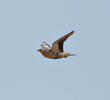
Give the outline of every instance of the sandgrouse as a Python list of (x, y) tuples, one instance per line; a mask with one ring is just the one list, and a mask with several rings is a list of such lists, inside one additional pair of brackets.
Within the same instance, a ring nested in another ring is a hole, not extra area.
[(48, 58), (53, 59), (65, 58), (69, 56), (73, 56), (76, 54), (71, 54), (67, 52), (64, 52), (63, 49), (63, 45), (65, 40), (75, 32), (73, 31), (64, 36), (60, 38), (54, 42), (53, 43), (51, 48), (46, 42), (43, 42), (41, 45), (42, 49), (36, 50), (39, 51), (44, 57)]

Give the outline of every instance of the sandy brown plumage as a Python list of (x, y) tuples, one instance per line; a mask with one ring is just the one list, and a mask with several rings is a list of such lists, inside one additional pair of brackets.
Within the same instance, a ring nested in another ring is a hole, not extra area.
[(69, 56), (74, 56), (74, 54), (69, 54), (71, 53), (64, 52), (63, 47), (63, 43), (64, 45), (65, 40), (67, 40), (67, 38), (71, 36), (74, 32), (74, 31), (71, 32), (64, 36), (60, 38), (54, 42), (53, 41), (52, 48), (48, 49), (42, 48), (44, 49), (39, 49), (38, 51), (44, 56), (48, 58), (53, 59), (65, 58)]

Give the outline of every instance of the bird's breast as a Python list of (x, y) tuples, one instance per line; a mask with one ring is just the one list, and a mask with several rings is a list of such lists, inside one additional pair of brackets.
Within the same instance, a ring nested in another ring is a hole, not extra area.
[(41, 54), (44, 56), (44, 57), (52, 59), (56, 57), (55, 56), (54, 53), (49, 50), (50, 51), (46, 51)]

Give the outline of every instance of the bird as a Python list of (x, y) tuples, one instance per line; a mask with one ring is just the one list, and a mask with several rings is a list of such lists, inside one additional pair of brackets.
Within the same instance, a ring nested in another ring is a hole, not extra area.
[(66, 40), (72, 35), (73, 35), (75, 31), (74, 30), (72, 31), (58, 39), (54, 42), (53, 41), (52, 47), (47, 44), (46, 42), (42, 42), (41, 47), (43, 48), (41, 49), (36, 50), (38, 51), (45, 57), (51, 59), (55, 59), (66, 58), (70, 56), (75, 56), (75, 54), (67, 53), (69, 52), (64, 52), (63, 45)]

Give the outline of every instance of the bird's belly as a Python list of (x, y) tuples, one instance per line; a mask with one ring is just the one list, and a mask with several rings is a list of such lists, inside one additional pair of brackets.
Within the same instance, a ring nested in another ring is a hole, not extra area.
[(55, 55), (53, 53), (49, 52), (47, 53), (43, 53), (43, 56), (50, 59), (54, 59), (55, 57)]

